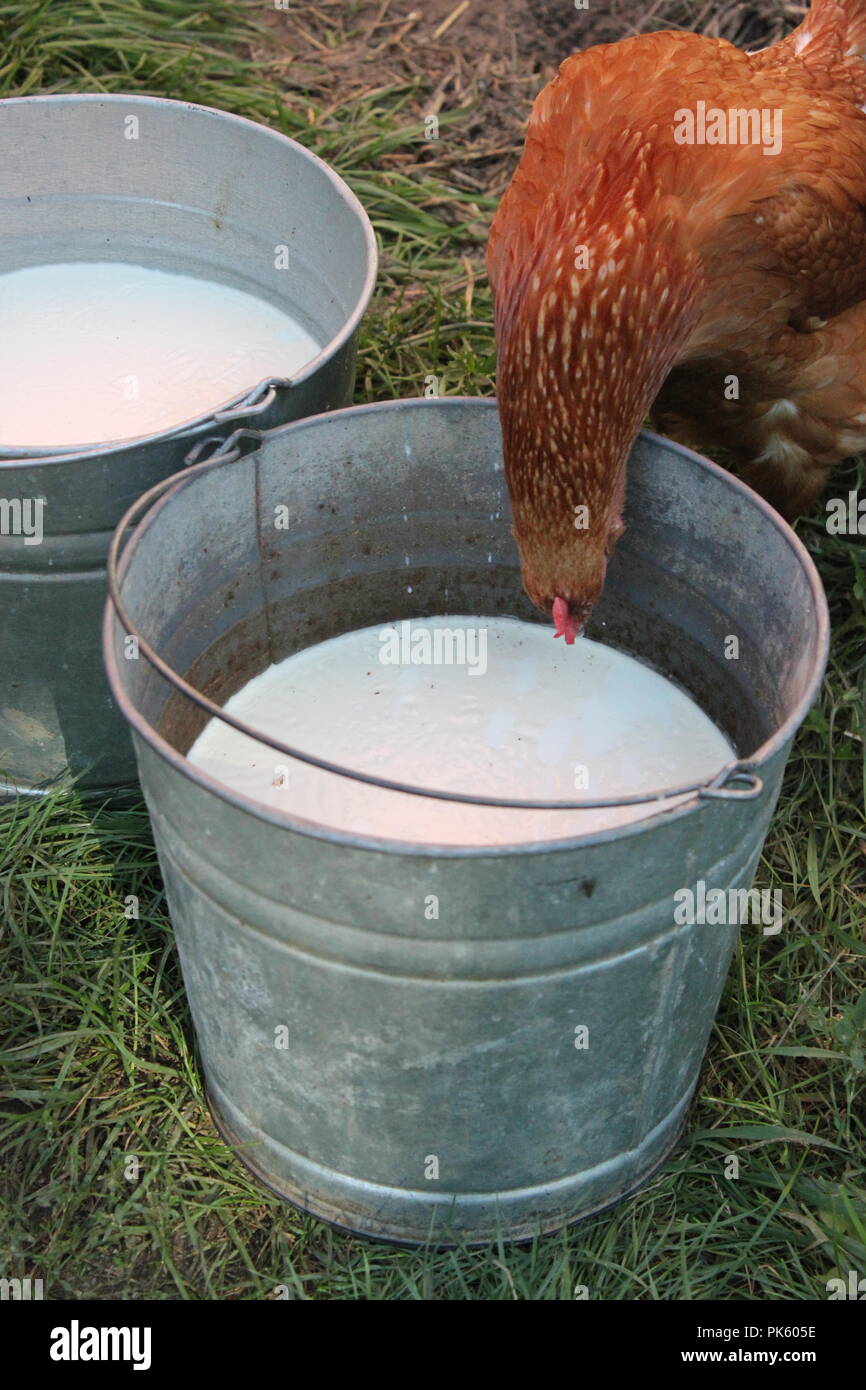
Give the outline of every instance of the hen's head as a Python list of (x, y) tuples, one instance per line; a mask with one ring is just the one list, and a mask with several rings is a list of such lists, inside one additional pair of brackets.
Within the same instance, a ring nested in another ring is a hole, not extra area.
[(618, 538), (624, 528), (618, 517), (592, 531), (576, 528), (574, 521), (581, 518), (571, 513), (570, 528), (556, 534), (541, 528), (529, 528), (523, 537), (516, 527), (515, 534), (521, 561), (524, 589), (533, 603), (554, 621), (557, 637), (564, 637), (569, 646), (581, 635), (604, 587), (609, 559)]

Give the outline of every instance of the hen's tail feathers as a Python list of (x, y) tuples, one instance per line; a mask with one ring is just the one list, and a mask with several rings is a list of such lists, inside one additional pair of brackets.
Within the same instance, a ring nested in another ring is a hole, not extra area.
[(812, 0), (810, 11), (803, 23), (792, 36), (799, 51), (818, 43), (843, 41), (843, 52), (848, 56), (866, 57), (866, 0)]

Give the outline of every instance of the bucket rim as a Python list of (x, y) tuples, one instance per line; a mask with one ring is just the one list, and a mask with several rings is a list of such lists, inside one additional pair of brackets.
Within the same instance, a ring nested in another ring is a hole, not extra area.
[[(114, 652), (114, 622), (121, 622), (109, 595), (103, 618), (103, 655), (112, 695), (130, 726), (150, 748), (185, 777), (242, 811), (285, 830), (349, 847), (432, 857), (486, 858), (573, 850), (643, 833), (707, 805), (699, 791), (685, 799), (659, 801), (658, 808), (636, 821), (585, 834), (554, 839), (460, 846), (401, 840), (343, 831), (267, 806), (203, 772), (175, 749), (136, 709), (121, 682)], [(823, 585), (811, 556), (787, 522), (758, 494), (730, 472), (699, 453), (645, 428), (637, 437), (656, 442), (718, 478), (739, 493), (772, 524), (799, 561), (807, 577), (815, 608), (817, 659), (808, 686), (790, 714), (770, 738), (740, 762), (758, 774), (791, 743), (813, 705), (823, 682), (830, 651), (830, 616)], [(481, 408), (499, 414), (496, 397), (453, 396), (444, 398), (416, 397), (361, 404), (306, 417), (260, 434), (260, 445), (289, 431), (332, 426), (352, 417), (412, 410)], [(192, 484), (203, 470), (257, 456), (258, 447), (244, 456), (216, 457), (194, 471), (184, 470), (165, 482), (164, 489), (134, 527), (118, 561), (118, 586), (122, 583), (141, 536), (184, 486)], [(651, 806), (651, 798), (641, 804)]]
[[(140, 94), (108, 93), (49, 93), (0, 99), (0, 117), (7, 106), (136, 105), (140, 107), (170, 107), (226, 121), (238, 127), (248, 127), (284, 146), (288, 145), (326, 180), (355, 216), (364, 240), (366, 268), (361, 288), (351, 313), (338, 332), (290, 378), (263, 378), (221, 402), (216, 402), (204, 412), (155, 432), (85, 445), (75, 445), (59, 452), (55, 447), (3, 445), (0, 451), (0, 468), (47, 467), (87, 459), (103, 459), (128, 450), (188, 436), (192, 439), (212, 424), (219, 425), (216, 417), (225, 412), (237, 410), (271, 383), (289, 389), (303, 384), (338, 354), (356, 333), (369, 305), (378, 278), (379, 256), (375, 232), (366, 209), (344, 179), (325, 161), (299, 141), (259, 121), (208, 105)], [(9, 451), (20, 448), (21, 452), (13, 454)]]

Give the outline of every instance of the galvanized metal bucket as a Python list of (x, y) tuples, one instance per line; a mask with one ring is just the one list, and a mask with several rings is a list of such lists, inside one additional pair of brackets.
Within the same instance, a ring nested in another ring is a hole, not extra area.
[[(679, 924), (673, 895), (688, 888), (748, 888), (753, 878), (793, 737), (817, 693), (827, 657), (828, 617), (820, 582), (803, 546), (766, 504), (721, 469), (658, 437), (643, 434), (630, 462), (629, 527), (618, 549), (592, 632), (654, 664), (688, 690), (733, 740), (740, 759), (681, 804), (659, 801), (650, 819), (576, 840), (458, 849), (353, 836), (262, 807), (207, 777), (184, 756), (212, 711), (267, 665), (342, 630), (444, 612), (537, 617), (522, 593), (503, 477), (496, 403), (456, 399), (399, 402), (347, 410), (257, 437), (240, 433), (228, 461), (205, 464), (150, 498), (121, 560), (105, 628), (105, 658), (113, 694), (132, 727), (214, 1115), (240, 1156), (271, 1188), (317, 1216), (360, 1232), (398, 1242), (518, 1240), (574, 1220), (614, 1201), (643, 1181), (677, 1141), (694, 1090), (736, 935), (736, 925)], [(288, 507), (289, 529), (274, 528), (275, 507)]]
[(81, 451), (29, 448), (0, 451), (0, 493), (6, 519), (38, 504), (43, 539), (5, 524), (0, 529), (0, 796), (36, 793), (70, 773), (85, 787), (114, 787), (134, 780), (135, 768), (128, 732), (109, 696), (99, 651), (100, 622), (105, 596), (104, 562), (111, 534), (131, 500), (245, 423), (267, 427), (348, 404), (352, 397), (357, 330), (373, 288), (378, 263), (374, 234), (360, 202), (325, 164), (296, 142), (244, 118), (190, 104), (138, 96), (64, 95), (0, 101), (0, 272), (53, 261), (119, 260), (206, 278), (247, 290), (287, 309), (327, 346), (291, 380), (252, 381), (243, 396), (213, 403), (213, 410), (158, 434)]

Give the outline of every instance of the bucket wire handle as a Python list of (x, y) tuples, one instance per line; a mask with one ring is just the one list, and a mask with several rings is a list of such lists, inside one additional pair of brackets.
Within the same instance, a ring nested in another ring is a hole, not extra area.
[[(185, 486), (188, 480), (214, 467), (237, 462), (245, 439), (261, 439), (256, 431), (240, 430), (222, 443), (226, 451), (192, 464), (182, 472), (161, 481), (134, 502), (118, 523), (110, 544), (107, 559), (107, 581), (109, 600), (124, 631), (136, 639), (137, 652), (176, 690), (197, 707), (248, 738), (288, 758), (363, 784), (428, 799), (495, 808), (523, 810), (566, 810), (605, 809), (661, 803), (688, 795), (720, 800), (756, 800), (763, 792), (763, 783), (748, 763), (735, 761), (725, 766), (709, 783), (695, 783), (658, 792), (578, 801), (533, 800), (493, 797), (419, 787), (345, 767), (292, 746), (241, 721), (192, 686), (160, 657), (135, 625), (121, 597), (119, 568), (122, 547), (131, 527), (142, 522), (157, 502), (173, 488)], [(744, 779), (749, 785), (739, 790), (729, 784)]]

